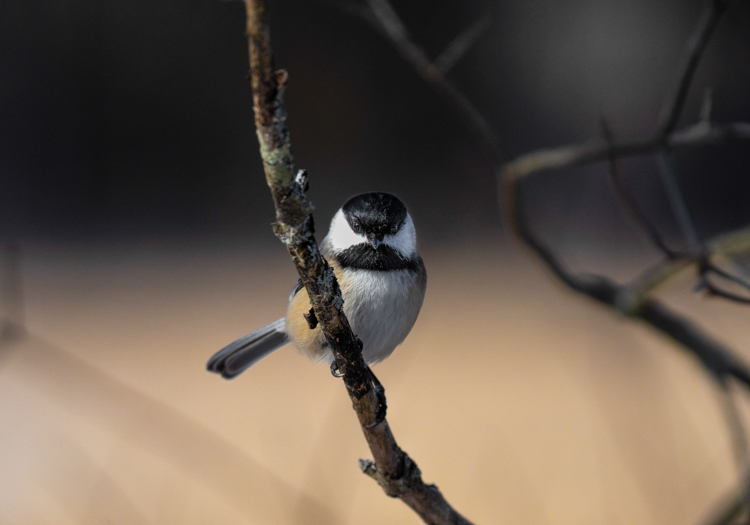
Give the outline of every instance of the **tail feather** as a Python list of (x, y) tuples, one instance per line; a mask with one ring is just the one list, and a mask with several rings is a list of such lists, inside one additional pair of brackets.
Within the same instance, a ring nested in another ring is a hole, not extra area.
[(261, 359), (289, 342), (285, 329), (285, 320), (282, 318), (242, 337), (226, 346), (211, 357), (207, 364), (207, 370), (220, 374), (227, 379), (232, 379)]

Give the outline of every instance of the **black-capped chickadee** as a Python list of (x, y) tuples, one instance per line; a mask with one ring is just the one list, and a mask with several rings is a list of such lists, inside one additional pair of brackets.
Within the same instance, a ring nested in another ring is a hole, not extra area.
[[(386, 193), (372, 192), (354, 196), (348, 200), (333, 218), (328, 234), (320, 245), (321, 252), (333, 269), (342, 292), (344, 312), (354, 333), (363, 343), (363, 356), (367, 364), (374, 364), (388, 357), (399, 344), (403, 342), (415, 323), (423, 302), (427, 277), (423, 261), (417, 251), (414, 224), (404, 205), (396, 196)], [(290, 342), (302, 353), (316, 361), (332, 362), (333, 356), (320, 327), (311, 328), (304, 316), (311, 308), (308, 296), (299, 280), (290, 296), (286, 316), (235, 341), (216, 353), (208, 362), (207, 369), (230, 380), (267, 355)]]

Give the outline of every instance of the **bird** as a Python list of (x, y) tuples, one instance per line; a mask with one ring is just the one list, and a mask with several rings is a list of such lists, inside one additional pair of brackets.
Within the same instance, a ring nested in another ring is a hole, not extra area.
[[(367, 192), (350, 197), (333, 217), (328, 233), (320, 245), (320, 252), (334, 271), (342, 293), (344, 312), (356, 337), (361, 341), (363, 358), (368, 365), (373, 365), (387, 358), (405, 339), (415, 324), (424, 300), (427, 281), (425, 265), (417, 250), (414, 223), (404, 204), (393, 194), (382, 192)], [(215, 353), (207, 363), (207, 370), (219, 374), (226, 379), (233, 379), (272, 352), (290, 343), (301, 353), (318, 362), (333, 363), (334, 357), (319, 325), (312, 328), (305, 315), (310, 311), (311, 303), (299, 279), (290, 295), (285, 316), (236, 340)]]

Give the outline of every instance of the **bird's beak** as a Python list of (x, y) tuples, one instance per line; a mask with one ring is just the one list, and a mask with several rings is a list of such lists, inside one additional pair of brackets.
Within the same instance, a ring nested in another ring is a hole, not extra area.
[(377, 249), (382, 243), (382, 239), (378, 239), (377, 237), (373, 236), (368, 236), (368, 241), (371, 245), (373, 248)]

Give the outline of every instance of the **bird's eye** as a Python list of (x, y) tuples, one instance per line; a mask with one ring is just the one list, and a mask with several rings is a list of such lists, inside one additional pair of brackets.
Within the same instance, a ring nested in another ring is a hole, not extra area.
[(393, 225), (391, 228), (390, 233), (392, 234), (396, 234), (398, 231), (398, 225)]
[(352, 226), (353, 231), (358, 234), (361, 232), (361, 226), (359, 222), (357, 221), (353, 221)]

